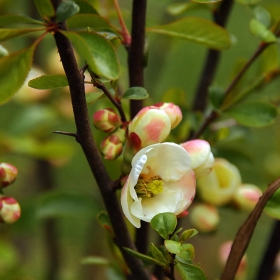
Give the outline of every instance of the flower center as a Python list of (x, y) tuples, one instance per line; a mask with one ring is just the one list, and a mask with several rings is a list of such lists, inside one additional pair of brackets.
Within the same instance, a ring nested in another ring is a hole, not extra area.
[(139, 178), (139, 179), (135, 187), (135, 190), (138, 196), (141, 197), (152, 197), (157, 194), (161, 193), (163, 190), (163, 181), (159, 176), (155, 176), (148, 179)]

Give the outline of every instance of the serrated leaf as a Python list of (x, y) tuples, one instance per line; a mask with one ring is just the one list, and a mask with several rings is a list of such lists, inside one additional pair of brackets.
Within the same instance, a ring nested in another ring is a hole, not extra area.
[(56, 21), (59, 22), (65, 21), (67, 19), (73, 16), (78, 13), (80, 8), (79, 7), (75, 2), (70, 0), (66, 0), (66, 1), (60, 3), (58, 7), (57, 6), (56, 15)]
[(0, 104), (7, 102), (12, 96), (12, 95), (16, 93), (24, 82), (27, 76), (30, 69), (33, 55), (36, 45), (34, 44), (27, 48), (11, 54), (7, 56), (0, 58), (0, 82), (1, 86), (0, 97)]
[(93, 104), (98, 100), (103, 97), (105, 97), (104, 93), (102, 92), (89, 92), (91, 93), (87, 93), (86, 96), (86, 103), (90, 105), (91, 104)]
[(84, 58), (90, 67), (92, 71), (98, 75), (102, 76), (109, 79), (114, 80), (119, 77), (119, 63), (113, 45), (106, 40), (103, 36), (93, 32), (83, 32), (79, 33), (69, 32), (64, 32), (60, 31), (71, 40), (78, 53)]
[(280, 206), (279, 208), (280, 202), (280, 189), (278, 189), (272, 196), (268, 201), (264, 209), (265, 212), (270, 216), (279, 220), (280, 220)]
[(152, 257), (156, 259), (162, 263), (166, 264), (166, 266), (168, 265), (168, 261), (164, 256), (162, 252), (152, 243), (151, 242), (150, 248), (150, 252), (152, 256)]
[(230, 35), (227, 30), (216, 24), (208, 20), (200, 18), (192, 17), (187, 17), (165, 25), (147, 28), (147, 31), (171, 36), (188, 40), (196, 42), (207, 46), (211, 48), (221, 50), (229, 48), (231, 46), (231, 42)]
[(177, 225), (177, 220), (176, 216), (172, 213), (166, 212), (168, 213), (162, 213), (158, 214), (152, 218), (151, 223), (152, 228), (156, 230), (160, 236), (161, 236), (165, 239), (168, 239), (169, 237), (174, 231)]
[(178, 262), (175, 266), (178, 270), (183, 280), (207, 280), (207, 279), (204, 273), (200, 267), (191, 264), (187, 264)]
[(177, 254), (181, 253), (183, 249), (182, 248), (182, 244), (179, 242), (172, 240), (165, 240), (164, 243), (165, 246), (168, 251), (173, 254)]
[(18, 15), (4, 15), (0, 16), (0, 26), (4, 26), (20, 24), (33, 24), (44, 25), (44, 23), (40, 21), (36, 20), (26, 16)]
[(140, 253), (133, 250), (129, 248), (124, 247), (123, 249), (128, 253), (133, 256), (140, 260), (144, 261), (145, 264), (150, 265), (151, 265), (155, 264), (160, 266), (165, 267), (165, 264), (159, 261), (158, 260), (146, 255)]
[(196, 235), (198, 232), (196, 229), (187, 229), (189, 230), (185, 230), (181, 235), (179, 241), (183, 241), (187, 240), (187, 239), (192, 237)]
[(38, 29), (36, 28), (12, 29), (4, 28), (0, 28), (0, 41), (5, 41), (5, 40), (13, 38), (24, 34), (28, 34), (29, 33), (38, 31)]
[(131, 87), (126, 91), (122, 97), (123, 98), (129, 99), (132, 100), (140, 100), (145, 99), (149, 97), (149, 94), (148, 94), (146, 89), (141, 87)]
[(88, 13), (93, 14), (98, 14), (97, 10), (91, 5), (92, 4), (88, 2), (83, 0), (75, 0), (75, 2), (80, 8), (79, 13), (86, 14), (84, 13), (90, 14)]
[(105, 258), (97, 256), (88, 256), (86, 257), (85, 257), (79, 262), (83, 265), (92, 265), (105, 266), (109, 266), (111, 264), (109, 260)]
[(28, 82), (28, 86), (33, 88), (41, 90), (50, 89), (60, 88), (63, 87), (68, 86), (68, 81), (66, 76), (61, 74), (56, 74), (54, 75), (43, 75), (34, 79), (33, 79)]
[(79, 219), (86, 218), (91, 218), (96, 215), (98, 208), (97, 203), (87, 194), (83, 194), (80, 192), (73, 192), (75, 191), (68, 192), (57, 191), (44, 194), (40, 197), (37, 209), (37, 214), (38, 218), (63, 217), (74, 217)]
[(197, 3), (209, 4), (216, 3), (221, 1), (223, 0), (190, 0)]
[(34, 0), (36, 7), (42, 18), (49, 18), (55, 15), (55, 11), (53, 6), (50, 0)]
[(77, 14), (70, 18), (66, 21), (69, 29), (82, 29), (87, 30), (88, 27), (92, 30), (99, 31), (114, 31), (115, 29), (108, 21), (108, 20), (98, 15), (94, 14)]
[(250, 30), (252, 33), (263, 41), (267, 43), (277, 42), (277, 37), (268, 29), (267, 29), (265, 25), (260, 22), (256, 19), (252, 19), (250, 22)]
[(262, 127), (267, 126), (273, 123), (274, 122), (277, 115), (277, 108), (274, 106), (270, 104), (261, 102), (251, 102), (249, 103), (243, 103), (238, 105), (227, 111), (226, 112), (231, 116), (236, 119), (237, 122), (243, 125), (251, 127)]

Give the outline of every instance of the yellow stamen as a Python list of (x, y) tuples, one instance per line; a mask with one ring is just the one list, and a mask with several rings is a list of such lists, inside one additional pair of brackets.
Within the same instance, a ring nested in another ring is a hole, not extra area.
[(144, 179), (140, 178), (139, 179), (135, 187), (136, 192), (138, 196), (143, 197), (152, 197), (157, 194), (161, 193), (163, 190), (163, 181), (159, 176), (155, 176), (148, 179)]

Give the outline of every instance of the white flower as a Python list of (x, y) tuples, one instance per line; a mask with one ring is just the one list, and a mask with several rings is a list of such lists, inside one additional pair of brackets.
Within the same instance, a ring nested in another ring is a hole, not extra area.
[(195, 194), (196, 179), (193, 170), (190, 168), (191, 164), (190, 156), (181, 146), (174, 143), (159, 143), (141, 149), (134, 157), (132, 161), (132, 168), (127, 180), (123, 188), (121, 196), (121, 203), (125, 216), (135, 227), (140, 228), (140, 220), (150, 222), (153, 217), (159, 213), (170, 212), (177, 215), (184, 211), (191, 203)]

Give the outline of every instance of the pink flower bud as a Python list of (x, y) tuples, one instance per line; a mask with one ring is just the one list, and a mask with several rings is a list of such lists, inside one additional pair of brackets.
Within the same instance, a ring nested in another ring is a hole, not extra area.
[(197, 179), (207, 175), (211, 172), (214, 162), (214, 157), (211, 151), (211, 147), (207, 141), (198, 139), (194, 140), (188, 141), (180, 145), (190, 154), (191, 160), (191, 167), (194, 171)]
[(190, 207), (189, 213), (190, 212), (189, 216), (193, 225), (198, 231), (205, 232), (209, 232), (214, 231), (217, 227), (220, 221), (220, 217), (218, 211), (216, 207), (208, 204), (198, 203)]
[(249, 184), (243, 184), (238, 187), (238, 188), (235, 193), (233, 198), (233, 202), (239, 209), (247, 211), (252, 211), (262, 195), (262, 192), (257, 186)]
[(3, 188), (9, 185), (14, 182), (17, 176), (18, 172), (17, 168), (14, 166), (8, 163), (0, 163), (0, 187)]
[(94, 113), (93, 118), (93, 123), (96, 128), (104, 132), (109, 133), (113, 132), (116, 128), (122, 125), (122, 123), (120, 117), (116, 114), (114, 110), (110, 108), (106, 108), (98, 111)]
[(157, 107), (153, 106), (148, 106), (139, 111), (137, 115), (133, 119), (129, 125), (129, 135), (133, 132), (137, 134), (141, 141), (141, 148), (154, 144), (163, 142), (169, 134), (171, 129), (171, 125), (170, 120), (167, 114), (162, 110)]
[(125, 130), (124, 128), (120, 128), (115, 131), (115, 132), (108, 136), (104, 138), (104, 139), (101, 144), (100, 148), (103, 155), (105, 159), (109, 160), (113, 160), (117, 158), (117, 157), (121, 155), (123, 148), (123, 144), (125, 140)]
[(171, 125), (171, 129), (175, 128), (181, 121), (182, 119), (182, 113), (180, 108), (176, 105), (172, 103), (166, 103), (162, 102), (154, 105), (154, 106), (158, 107), (163, 110), (165, 111), (165, 112), (168, 116), (170, 120)]
[(13, 223), (19, 219), (21, 214), (20, 206), (19, 205), (17, 201), (13, 198), (12, 197), (0, 196), (0, 222), (9, 223)]
[(232, 200), (237, 189), (241, 183), (241, 177), (239, 171), (236, 166), (235, 166), (224, 159), (216, 158), (214, 162), (213, 169), (211, 173), (198, 180), (198, 191), (200, 196), (203, 201), (211, 204), (219, 206), (220, 205), (224, 205), (228, 203)]

